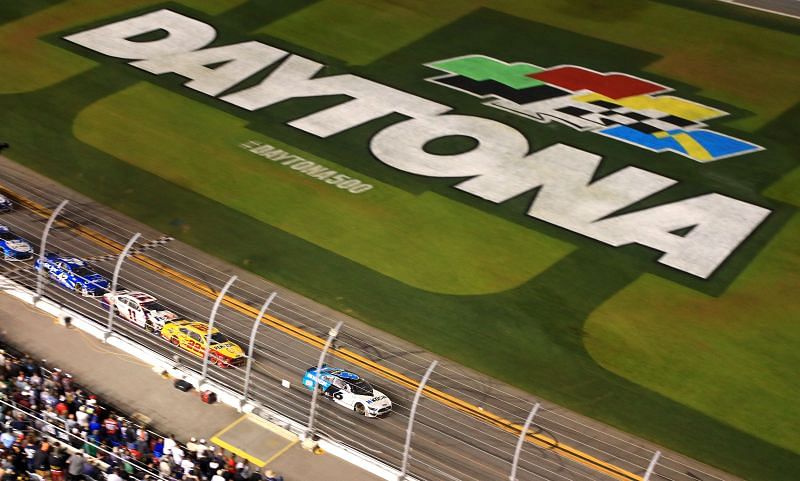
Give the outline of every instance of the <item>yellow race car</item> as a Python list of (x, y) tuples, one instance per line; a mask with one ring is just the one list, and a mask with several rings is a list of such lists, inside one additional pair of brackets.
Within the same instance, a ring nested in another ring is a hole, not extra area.
[[(203, 322), (192, 321), (184, 319), (179, 319), (172, 321), (166, 322), (161, 330), (161, 336), (172, 344), (197, 356), (203, 358), (209, 326)], [(214, 328), (211, 334), (211, 339), (209, 355), (209, 362), (224, 368), (242, 365), (246, 358), (242, 348)]]

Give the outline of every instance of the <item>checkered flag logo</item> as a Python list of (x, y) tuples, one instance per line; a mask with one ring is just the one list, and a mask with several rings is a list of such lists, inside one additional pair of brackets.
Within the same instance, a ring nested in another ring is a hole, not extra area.
[(591, 132), (656, 152), (673, 152), (700, 162), (708, 162), (762, 150), (760, 146), (708, 129), (704, 121), (728, 115), (723, 111), (671, 95), (664, 95), (672, 89), (663, 85), (623, 73), (603, 73), (573, 65), (567, 65), (545, 68), (526, 63), (509, 64), (486, 56), (472, 55), (433, 62), (425, 65), (446, 73), (426, 80), (485, 99), (486, 104), (543, 123), (556, 122), (577, 130)]
[[(157, 248), (166, 244), (174, 240), (174, 238), (169, 236), (164, 236), (133, 246), (130, 251), (129, 255), (139, 254), (140, 253)], [(105, 255), (95, 256), (86, 258), (86, 260), (92, 262), (113, 261), (117, 259), (120, 255), (109, 254)]]

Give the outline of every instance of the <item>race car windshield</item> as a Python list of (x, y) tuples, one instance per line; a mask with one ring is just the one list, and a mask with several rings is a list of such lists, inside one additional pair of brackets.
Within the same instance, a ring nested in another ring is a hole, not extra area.
[(94, 273), (89, 269), (85, 267), (73, 267), (72, 272), (76, 275), (83, 277), (94, 275)]
[(16, 240), (17, 238), (15, 235), (9, 232), (0, 232), (0, 239), (5, 240)]
[(160, 304), (156, 302), (152, 302), (145, 304), (146, 308), (150, 310), (157, 311), (165, 311), (168, 309), (167, 308)]
[(355, 395), (372, 396), (373, 394), (373, 389), (371, 385), (363, 379), (361, 379), (354, 381), (347, 381), (351, 389), (352, 393), (357, 394)]
[(217, 344), (224, 343), (229, 341), (227, 337), (222, 334), (218, 332), (211, 335), (211, 337), (212, 343)]

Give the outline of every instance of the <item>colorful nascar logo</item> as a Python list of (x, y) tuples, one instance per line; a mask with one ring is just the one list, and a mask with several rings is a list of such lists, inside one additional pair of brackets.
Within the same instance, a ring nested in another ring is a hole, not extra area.
[(579, 66), (567, 65), (545, 68), (526, 63), (508, 63), (480, 55), (470, 55), (429, 63), (425, 65), (448, 73), (427, 80), (483, 98), (491, 98), (485, 104), (545, 123), (555, 121), (580, 131), (589, 131), (657, 152), (673, 152), (699, 162), (708, 162), (763, 150), (760, 146), (707, 129), (703, 121), (727, 115), (726, 112), (674, 96), (661, 94), (672, 91), (669, 87), (626, 74), (616, 73), (602, 73)]

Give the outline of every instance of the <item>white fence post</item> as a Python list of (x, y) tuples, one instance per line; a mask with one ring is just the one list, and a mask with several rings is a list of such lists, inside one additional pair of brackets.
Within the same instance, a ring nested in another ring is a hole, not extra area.
[(202, 366), (201, 377), (198, 383), (198, 387), (202, 386), (205, 382), (207, 377), (209, 357), (211, 342), (211, 338), (215, 321), (216, 314), (221, 303), (227, 291), (237, 278), (235, 274), (227, 282), (221, 290), (215, 301), (210, 314), (209, 319)]
[(643, 477), (643, 481), (649, 481), (650, 478), (661, 455), (661, 451), (657, 450), (654, 454), (646, 471)]
[(246, 402), (249, 391), (253, 355), (256, 333), (263, 317), (266, 311), (278, 293), (274, 292), (269, 295), (256, 318), (252, 327), (248, 349), (243, 390), (241, 403), (242, 407)]
[(398, 477), (398, 481), (404, 481), (406, 478), (407, 471), (410, 454), (411, 440), (413, 432), (413, 425), (417, 407), (422, 393), (438, 361), (434, 360), (429, 367), (423, 377), (416, 391), (410, 412), (407, 430), (403, 456), (400, 473)]
[(47, 240), (50, 230), (56, 218), (69, 201), (65, 199), (53, 210), (46, 223), (42, 236), (38, 261), (37, 276), (36, 291), (33, 299), (34, 305), (42, 297), (43, 285), (42, 272)]
[(517, 481), (516, 476), (518, 464), (525, 438), (526, 437), (531, 424), (540, 407), (540, 403), (536, 403), (529, 414), (521, 431), (516, 446), (511, 468), (511, 472), (509, 477), (510, 481)]
[(304, 437), (308, 439), (312, 438), (316, 413), (318, 395), (319, 373), (321, 369), (328, 351), (334, 340), (337, 336), (344, 322), (339, 321), (336, 326), (330, 329), (328, 337), (319, 357), (316, 369), (316, 382), (313, 387), (312, 392), (312, 397), (308, 425)]
[(108, 315), (107, 330), (104, 336), (104, 341), (106, 341), (111, 334), (113, 329), (114, 311), (114, 298), (116, 294), (116, 290), (119, 273), (123, 262), (132, 247), (141, 234), (136, 232), (130, 239), (118, 257), (113, 273), (110, 294), (109, 298)]

